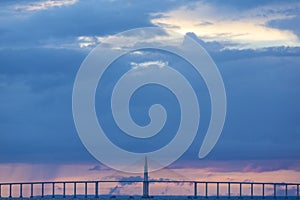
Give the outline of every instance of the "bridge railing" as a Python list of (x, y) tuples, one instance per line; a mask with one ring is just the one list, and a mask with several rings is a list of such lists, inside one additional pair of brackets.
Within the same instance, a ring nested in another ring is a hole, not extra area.
[[(160, 196), (160, 194), (151, 194), (151, 187), (158, 183), (160, 187), (166, 187), (170, 188), (170, 185), (187, 185), (190, 189), (191, 193), (183, 196), (195, 198), (248, 198), (254, 199), (258, 197), (263, 199), (268, 198), (272, 198), (299, 199), (299, 191), (300, 183), (279, 183), (257, 182), (213, 182), (191, 181), (164, 181), (150, 180), (148, 182), (150, 189), (150, 196)], [(143, 184), (143, 181), (62, 181), (58, 182), (31, 182), (9, 183), (0, 183), (0, 198), (63, 198), (71, 197), (76, 198), (98, 198), (102, 195), (109, 195), (109, 193), (100, 192), (100, 188), (101, 188), (110, 184), (128, 185), (137, 184)], [(172, 194), (168, 195), (172, 197)]]

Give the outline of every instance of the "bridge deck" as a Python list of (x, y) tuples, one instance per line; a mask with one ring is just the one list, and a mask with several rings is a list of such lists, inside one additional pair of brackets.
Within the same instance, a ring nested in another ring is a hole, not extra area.
[[(0, 199), (22, 199), (26, 200), (39, 199), (47, 200), (54, 199), (111, 199), (109, 200), (118, 199), (156, 199), (160, 200), (171, 199), (248, 199), (299, 199), (299, 193), (300, 183), (268, 183), (264, 182), (260, 183), (256, 182), (211, 182), (189, 181), (158, 181), (151, 180), (147, 181), (122, 181), (76, 181), (54, 182), (34, 182), (12, 183), (0, 183)], [(143, 196), (136, 193), (132, 197), (126, 186), (134, 185), (137, 187), (142, 187), (142, 184), (147, 184), (150, 188), (156, 184), (158, 184), (163, 188), (175, 188), (175, 191), (181, 187), (188, 187), (190, 192), (181, 196), (175, 195), (171, 192), (167, 194), (160, 194), (149, 191), (150, 198), (142, 198)], [(125, 193), (121, 195), (115, 195), (111, 193), (103, 191), (103, 188), (107, 188), (109, 184), (115, 184), (115, 186), (125, 188)]]

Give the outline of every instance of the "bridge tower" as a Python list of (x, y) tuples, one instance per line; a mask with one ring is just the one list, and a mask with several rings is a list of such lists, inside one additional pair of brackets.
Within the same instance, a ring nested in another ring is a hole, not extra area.
[(141, 197), (145, 198), (149, 198), (149, 187), (148, 172), (148, 168), (147, 155), (145, 158), (144, 173), (143, 188), (143, 196)]

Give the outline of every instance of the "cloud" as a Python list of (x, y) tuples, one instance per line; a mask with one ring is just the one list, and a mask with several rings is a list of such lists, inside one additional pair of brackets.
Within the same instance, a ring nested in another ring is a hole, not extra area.
[(76, 3), (78, 1), (76, 0), (59, 0), (61, 1), (55, 0), (43, 0), (45, 1), (33, 2), (23, 5), (15, 5), (14, 8), (16, 10), (34, 11), (45, 10), (54, 7), (59, 7), (71, 5)]
[(299, 39), (300, 37), (300, 30), (299, 26), (300, 16), (296, 13), (294, 13), (292, 17), (288, 19), (282, 19), (269, 21), (268, 24), (270, 27), (274, 27), (280, 29), (290, 30), (294, 32), (297, 36)]
[[(0, 117), (2, 119), (0, 124), (1, 134), (0, 146), (1, 151), (0, 162), (47, 162), (74, 161), (75, 157), (86, 154), (76, 134), (72, 119), (72, 113), (70, 104), (73, 81), (80, 63), (84, 56), (80, 52), (74, 51), (68, 51), (40, 49), (30, 49), (30, 51), (26, 50), (1, 50), (0, 89), (2, 95), (0, 108), (1, 112)], [(87, 153), (87, 158), (90, 159)]]
[(143, 181), (143, 177), (139, 176), (130, 176), (128, 177), (122, 177), (118, 180), (122, 182), (119, 184), (123, 185), (127, 185), (130, 184), (128, 185), (135, 183), (131, 181)]
[(143, 180), (144, 179), (140, 176), (131, 176), (127, 177), (114, 177), (117, 178), (117, 181), (120, 181), (116, 186), (110, 189), (109, 194), (110, 195), (116, 195), (125, 194), (121, 192), (122, 188), (124, 191), (125, 186), (132, 185), (137, 185), (137, 182), (134, 181), (138, 181), (138, 182)]
[(157, 61), (151, 61), (139, 63), (134, 62), (130, 63), (132, 67), (132, 69), (137, 70), (140, 68), (156, 67), (161, 68), (168, 66), (168, 63), (163, 61), (159, 61), (159, 60)]
[(99, 39), (95, 36), (79, 36), (78, 38), (77, 36), (78, 43), (80, 48), (83, 48), (94, 47), (100, 43)]
[[(108, 1), (104, 0), (98, 1), (93, 0), (81, 1), (70, 0), (58, 1), (47, 1), (17, 2), (2, 4), (0, 11), (0, 31), (1, 35), (0, 40), (2, 48), (50, 47), (55, 48), (77, 48), (90, 46), (91, 39), (97, 41), (95, 38), (106, 36), (134, 28), (153, 26), (150, 21), (150, 14), (154, 11), (162, 11), (180, 4), (178, 2), (174, 4), (168, 1), (163, 3), (158, 1), (154, 2), (134, 1), (125, 3), (120, 1)], [(158, 3), (162, 6), (157, 7)]]
[(193, 160), (194, 161), (183, 160), (171, 165), (170, 168), (175, 171), (180, 170), (184, 170), (187, 165), (191, 168), (196, 169), (201, 169), (207, 171), (206, 176), (202, 178), (208, 178), (212, 176), (216, 173), (230, 173), (234, 172), (249, 173), (265, 173), (278, 171), (283, 170), (289, 171), (300, 172), (299, 168), (300, 164), (300, 159), (265, 159), (261, 159), (251, 160), (250, 159), (232, 160), (227, 159), (221, 160)]
[[(175, 6), (164, 6), (154, 3), (129, 3), (105, 1), (100, 3), (93, 1), (70, 4), (59, 6), (32, 7), (28, 10), (24, 9), (29, 5), (36, 5), (43, 2), (26, 3), (22, 11), (3, 9), (12, 7), (11, 3), (2, 7), (0, 21), (0, 94), (0, 163), (88, 163), (96, 161), (86, 150), (77, 136), (73, 121), (71, 107), (72, 85), (78, 69), (89, 49), (114, 33), (135, 27), (152, 26), (151, 22), (169, 28), (180, 29), (208, 50), (221, 72), (225, 84), (228, 101), (228, 112), (224, 130), (218, 143), (207, 159), (209, 161), (228, 160), (237, 166), (223, 164), (225, 171), (235, 170), (247, 172), (264, 172), (285, 169), (297, 170), (298, 165), (287, 160), (299, 160), (299, 120), (300, 106), (299, 60), (300, 51), (299, 47), (284, 47), (286, 40), (296, 46), (298, 41), (296, 36), (298, 4), (290, 3), (281, 7), (274, 5), (244, 7), (239, 15), (232, 7), (221, 7), (219, 12), (213, 4), (201, 3), (189, 4), (185, 6), (175, 2)], [(163, 60), (164, 56), (160, 57), (143, 52), (138, 52), (130, 56), (141, 56), (131, 66), (129, 59), (117, 64), (129, 63), (129, 67), (147, 67), (154, 65), (163, 66), (167, 64), (171, 66), (178, 65), (184, 72), (186, 64), (173, 58), (169, 63)], [(132, 110), (134, 119), (141, 124), (147, 124), (147, 106), (156, 101), (144, 97), (146, 93), (135, 94), (139, 99), (139, 107)], [(168, 105), (169, 112), (168, 134), (176, 129), (176, 103), (169, 101), (162, 90), (155, 93), (153, 88), (149, 93)], [(181, 167), (185, 167), (189, 161), (195, 161), (195, 166), (208, 166), (198, 165), (197, 155), (205, 131), (201, 131), (190, 148), (179, 161)], [(154, 143), (150, 142), (146, 143), (136, 142), (136, 146), (129, 142), (118, 140), (126, 148), (133, 151), (140, 147), (152, 149), (161, 147), (171, 139), (173, 135), (165, 135)], [(273, 162), (247, 164), (238, 162), (256, 160), (276, 160)], [(109, 82), (104, 89), (109, 87), (115, 75), (122, 72), (116, 71), (106, 78)], [(205, 115), (210, 106), (201, 106), (201, 120), (205, 120)], [(101, 169), (96, 165), (88, 171), (96, 172)], [(201, 89), (199, 95), (202, 99), (206, 96)], [(283, 160), (283, 165), (276, 164), (277, 160)], [(212, 168), (217, 172), (223, 170), (219, 168)], [(265, 34), (274, 30), (275, 34)], [(189, 25), (196, 29), (188, 30)], [(32, 8), (41, 8), (31, 12)], [(278, 47), (270, 47), (272, 43)], [(278, 39), (278, 43), (271, 42)], [(194, 11), (190, 8), (195, 5)]]
[[(159, 25), (165, 25), (169, 28), (175, 25), (174, 29), (184, 34), (188, 32), (193, 32), (206, 41), (218, 41), (224, 43), (227, 48), (236, 48), (240, 49), (269, 47), (274, 46), (299, 46), (300, 44), (299, 39), (293, 31), (276, 28), (268, 26), (268, 22), (275, 20), (287, 20), (293, 18), (293, 13), (289, 12), (296, 10), (299, 12), (300, 5), (298, 3), (276, 4), (272, 4), (254, 7), (254, 8), (241, 10), (237, 9), (232, 6), (223, 6), (200, 2), (193, 2), (189, 4), (170, 11), (153, 14), (153, 16), (157, 16), (152, 19), (152, 23)], [(229, 46), (225, 43), (232, 43), (237, 44), (234, 46)]]
[[(73, 50), (51, 50), (43, 49), (33, 49), (29, 52), (22, 50), (2, 50), (1, 57), (2, 65), (0, 69), (1, 73), (0, 79), (1, 99), (1, 146), (1, 162), (88, 162), (93, 160), (83, 147), (76, 133), (73, 122), (71, 107), (72, 84), (79, 66), (86, 53)], [(227, 50), (211, 51), (212, 55), (221, 71), (226, 87), (229, 108), (225, 127), (220, 140), (208, 158), (213, 160), (226, 159), (230, 160), (251, 159), (300, 159), (297, 153), (299, 149), (299, 137), (296, 133), (299, 128), (297, 124), (299, 108), (297, 101), (300, 101), (299, 92), (298, 66), (299, 60), (299, 48), (285, 48), (269, 48), (257, 50)], [(197, 160), (197, 153), (202, 141), (201, 134), (196, 139), (189, 151), (181, 158), (185, 161)], [(138, 112), (134, 116), (141, 121), (145, 116)], [(126, 142), (122, 144), (127, 148), (137, 148)], [(166, 143), (165, 138), (155, 145), (160, 146)], [(145, 110), (143, 94), (140, 103)], [(169, 104), (175, 113), (174, 104)], [(169, 121), (174, 129), (174, 121)], [(204, 45), (210, 46), (212, 44), (203, 42)], [(11, 143), (15, 144), (18, 148), (12, 147)], [(152, 57), (148, 51), (147, 58)], [(152, 142), (147, 145), (153, 148)], [(19, 59), (14, 59), (17, 54)], [(169, 65), (174, 66), (175, 62)], [(141, 147), (146, 148), (146, 144)]]
[(96, 165), (93, 167), (88, 169), (91, 171), (101, 171), (102, 167), (100, 165)]
[[(0, 110), (1, 126), (1, 162), (89, 162), (94, 159), (86, 152), (77, 135), (73, 122), (71, 106), (72, 84), (81, 62), (86, 54), (77, 50), (40, 49), (34, 48), (29, 51), (20, 49), (16, 50), (1, 50), (0, 87), (2, 96)], [(220, 140), (208, 159), (217, 160), (222, 159), (235, 160), (246, 159), (299, 159), (299, 137), (296, 133), (299, 128), (297, 124), (299, 108), (297, 101), (300, 101), (299, 92), (299, 81), (298, 76), (299, 48), (287, 48), (283, 47), (254, 50), (221, 50), (222, 46), (218, 48), (212, 48), (215, 44), (202, 41), (203, 45), (211, 49), (212, 56), (220, 69), (225, 83), (229, 107), (226, 124)], [(197, 153), (202, 141), (201, 134), (196, 139), (189, 151), (181, 158), (185, 161), (197, 160)], [(148, 52), (147, 59), (157, 64), (164, 63), (162, 58), (158, 59)], [(132, 115), (141, 121), (147, 121), (141, 112)], [(132, 142), (123, 144), (126, 148), (147, 147), (144, 145), (132, 146)], [(166, 137), (156, 144), (159, 147), (167, 142)], [(142, 94), (140, 104), (145, 109), (145, 100)], [(169, 104), (170, 108), (175, 112), (175, 104)], [(169, 124), (174, 128), (174, 117)], [(147, 143), (150, 149), (153, 148), (153, 143)], [(149, 62), (144, 61), (144, 66), (149, 66)], [(18, 148), (12, 147), (11, 143), (15, 144)], [(170, 65), (175, 66), (174, 59)]]

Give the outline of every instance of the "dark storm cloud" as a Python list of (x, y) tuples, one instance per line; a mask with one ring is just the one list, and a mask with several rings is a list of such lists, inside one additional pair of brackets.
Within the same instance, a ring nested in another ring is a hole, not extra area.
[[(229, 50), (216, 52), (212, 54), (222, 74), (227, 92), (228, 108), (226, 123), (220, 139), (215, 148), (207, 158), (211, 160), (239, 160), (268, 159), (299, 159), (299, 134), (297, 134), (300, 108), (298, 103), (300, 99), (299, 93), (300, 89), (298, 76), (300, 72), (298, 67), (299, 59), (299, 52), (298, 48), (282, 49), (269, 48), (262, 51), (246, 50)], [(1, 134), (1, 162), (49, 162), (54, 160), (58, 162), (72, 162), (93, 161), (80, 142), (73, 124), (71, 105), (72, 86), (76, 73), (85, 54), (77, 51), (65, 51), (59, 50), (48, 52), (48, 50), (36, 49), (32, 54), (20, 53), (24, 50), (11, 50), (10, 55), (7, 50), (2, 54), (1, 81)], [(196, 160), (198, 152), (203, 136), (198, 136), (188, 152), (182, 159), (187, 160)], [(16, 53), (25, 57), (20, 56), (15, 59)]]
[(0, 162), (28, 162), (44, 161), (49, 162), (62, 160), (69, 161), (81, 155), (87, 155), (83, 149), (79, 140), (76, 135), (72, 119), (72, 114), (70, 101), (72, 89), (72, 84), (81, 61), (85, 55), (77, 51), (40, 49), (1, 50), (0, 87), (1, 99), (0, 110), (0, 126), (1, 134), (0, 147), (1, 157)]
[[(107, 35), (137, 27), (151, 26), (149, 13), (171, 8), (181, 3), (162, 2), (130, 1), (84, 1), (68, 6), (32, 12), (23, 11), (16, 16), (14, 10), (10, 16), (2, 15), (0, 19), (0, 95), (0, 162), (37, 162), (42, 163), (87, 162), (94, 161), (82, 145), (77, 135), (73, 122), (71, 104), (72, 88), (76, 73), (81, 63), (88, 52), (77, 49), (58, 48), (65, 43), (74, 43), (74, 38), (83, 35)], [(289, 159), (299, 160), (300, 142), (299, 128), (300, 98), (300, 83), (299, 74), (300, 52), (299, 48), (291, 48), (281, 47), (252, 50), (224, 50), (224, 44), (217, 42), (204, 42), (191, 33), (188, 34), (196, 40), (207, 49), (218, 66), (224, 79), (228, 101), (228, 109), (225, 127), (219, 142), (209, 156), (207, 160), (242, 160), (265, 159)], [(187, 161), (196, 160), (203, 135), (197, 137), (192, 146), (181, 160)], [(265, 163), (248, 166), (249, 171), (266, 171), (274, 169), (286, 169), (283, 165), (268, 169), (261, 167)], [(247, 7), (247, 4), (254, 6), (251, 0), (244, 3), (233, 3), (239, 7)], [(43, 48), (46, 44), (51, 44), (53, 48)], [(295, 166), (286, 161), (286, 166)], [(96, 165), (92, 170), (99, 170)], [(245, 166), (238, 169), (244, 170)]]
[[(299, 121), (300, 106), (298, 102), (300, 102), (300, 91), (298, 74), (300, 74), (300, 69), (298, 66), (300, 53), (299, 48), (280, 48), (282, 47), (257, 50), (228, 50), (220, 52), (213, 52), (212, 56), (216, 62), (220, 70), (224, 80), (227, 96), (227, 115), (225, 125), (220, 139), (215, 148), (208, 157), (208, 159), (240, 160), (271, 159), (291, 159), (300, 160), (299, 153), (300, 149), (299, 144), (300, 140), (298, 120)], [(194, 152), (199, 151), (201, 140), (200, 138), (191, 149), (195, 148)], [(190, 154), (186, 155), (192, 155), (192, 149)], [(196, 152), (193, 156), (197, 156)]]
[(63, 6), (58, 8), (54, 7), (46, 10), (32, 11), (17, 11), (13, 9), (9, 12), (0, 13), (0, 31), (1, 35), (0, 40), (2, 47), (9, 46), (35, 46), (59, 41), (59, 43), (70, 42), (74, 42), (75, 37), (84, 35), (91, 36), (99, 35), (100, 36), (117, 33), (123, 31), (134, 28), (150, 26), (154, 26), (150, 22), (150, 14), (155, 11), (162, 11), (167, 8), (169, 9), (181, 3), (173, 3), (169, 1), (150, 1), (152, 2), (144, 1), (100, 1), (90, 0), (88, 1), (80, 1), (74, 4)]
[[(28, 2), (20, 1), (15, 1), (2, 5), (0, 24), (1, 43), (0, 58), (1, 62), (0, 73), (1, 108), (0, 117), (0, 128), (1, 132), (0, 149), (0, 162), (74, 162), (86, 160), (93, 160), (81, 144), (78, 137), (73, 123), (71, 105), (72, 85), (77, 71), (81, 63), (88, 52), (77, 49), (73, 50), (60, 47), (66, 43), (73, 43), (72, 47), (77, 47), (74, 37), (82, 35), (104, 35), (142, 26), (149, 26), (149, 12), (158, 8), (151, 3), (143, 2), (98, 1), (82, 1), (72, 5), (51, 8), (37, 11), (15, 10), (13, 6), (28, 5)], [(50, 44), (51, 48), (43, 47)]]
[(300, 15), (298, 13), (294, 12), (292, 12), (291, 15), (294, 15), (290, 17), (292, 18), (281, 20), (273, 20), (268, 23), (269, 26), (272, 27), (281, 29), (290, 30), (294, 32), (298, 37), (299, 39), (300, 37)]
[[(228, 152), (222, 156), (225, 158), (237, 156), (242, 158), (245, 154), (247, 159), (266, 158), (275, 159), (279, 157), (283, 158), (298, 159), (300, 158), (298, 154), (299, 150), (300, 135), (298, 134), (299, 126), (297, 122), (299, 118), (300, 107), (298, 103), (300, 100), (300, 93), (299, 80), (296, 75), (300, 73), (298, 64), (300, 60), (299, 56), (272, 56), (272, 50), (268, 56), (244, 58), (225, 62), (219, 65), (221, 71), (227, 88), (228, 106), (227, 118), (222, 139), (227, 141), (224, 147)], [(221, 139), (219, 148), (223, 144)]]
[[(298, 102), (300, 102), (300, 91), (298, 74), (300, 74), (299, 62), (300, 48), (284, 47), (275, 47), (259, 49), (255, 50), (251, 49), (239, 50), (223, 50), (222, 44), (217, 42), (204, 42), (192, 33), (187, 34), (207, 49), (219, 68), (223, 78), (227, 95), (227, 115), (224, 129), (219, 141), (207, 159), (210, 160), (270, 160), (283, 159), (300, 160), (299, 153), (300, 149), (299, 144), (300, 140), (298, 120), (299, 121), (300, 106)], [(203, 139), (198, 135), (189, 151), (190, 152), (181, 157), (182, 161), (196, 159), (200, 147)], [(254, 171), (259, 171), (290, 168), (292, 164), (286, 161), (282, 161), (282, 165), (270, 165), (275, 166), (267, 169), (263, 165), (248, 167)], [(230, 170), (236, 167), (229, 167)], [(239, 169), (241, 165), (236, 165)]]

